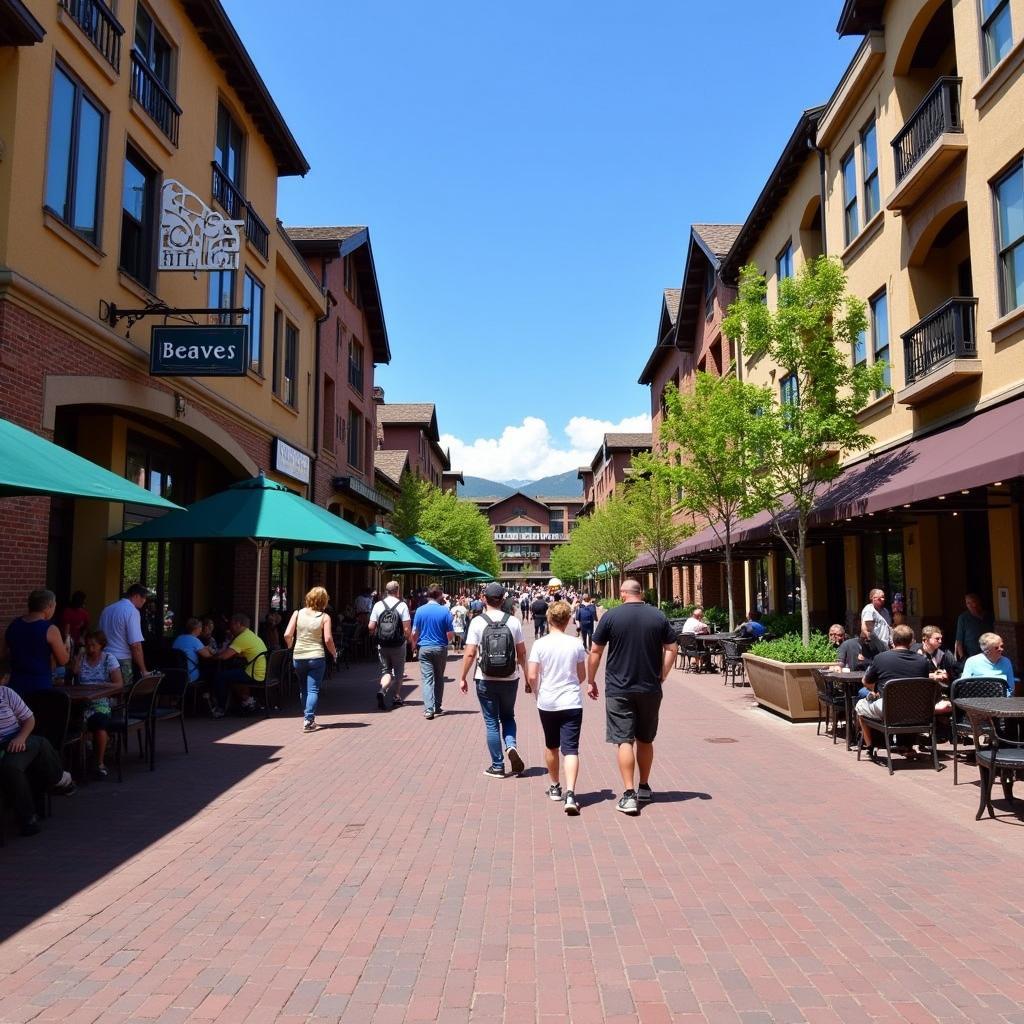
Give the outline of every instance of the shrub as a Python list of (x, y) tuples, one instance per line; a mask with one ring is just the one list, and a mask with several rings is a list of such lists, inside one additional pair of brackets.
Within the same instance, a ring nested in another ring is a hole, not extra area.
[(767, 613), (762, 616), (761, 621), (767, 631), (778, 637), (793, 633), (800, 633), (802, 628), (801, 617), (799, 613)]
[(830, 663), (835, 661), (836, 651), (829, 643), (826, 636), (819, 632), (811, 633), (809, 645), (805, 646), (799, 633), (789, 633), (772, 640), (758, 642), (751, 647), (749, 653), (761, 657), (784, 663)]
[(617, 607), (623, 603), (619, 598), (605, 598), (599, 599), (597, 603), (607, 610)]

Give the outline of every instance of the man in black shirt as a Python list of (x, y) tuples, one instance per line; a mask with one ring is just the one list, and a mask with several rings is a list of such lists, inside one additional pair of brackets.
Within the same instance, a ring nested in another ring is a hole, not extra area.
[(531, 613), (533, 618), (535, 639), (545, 635), (547, 631), (547, 617), (548, 603), (543, 597), (538, 595), (531, 605)]
[[(621, 605), (606, 612), (597, 623), (588, 660), (589, 697), (597, 699), (596, 675), (606, 645), (609, 653), (605, 671), (606, 699), (606, 738), (618, 746), (618, 762), (625, 790), (617, 806), (618, 811), (631, 815), (639, 814), (639, 804), (652, 801), (652, 793), (649, 782), (662, 697), (662, 685), (672, 668), (678, 647), (677, 636), (667, 618), (657, 609), (643, 602), (640, 583), (627, 579), (620, 586)], [(637, 769), (639, 773), (639, 786), (634, 786)]]

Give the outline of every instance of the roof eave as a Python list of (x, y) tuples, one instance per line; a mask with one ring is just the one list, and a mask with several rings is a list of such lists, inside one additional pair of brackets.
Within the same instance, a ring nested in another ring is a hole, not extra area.
[(836, 28), (837, 34), (841, 36), (860, 35), (881, 27), (885, 0), (845, 0), (840, 15)]
[(0, 0), (0, 45), (9, 46), (29, 46), (41, 43), (46, 34), (45, 29), (21, 0)]

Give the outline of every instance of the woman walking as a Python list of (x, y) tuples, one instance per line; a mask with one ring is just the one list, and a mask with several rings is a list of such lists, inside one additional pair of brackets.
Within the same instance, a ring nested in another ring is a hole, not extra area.
[(330, 618), (325, 612), (329, 602), (329, 596), (325, 588), (317, 586), (311, 589), (306, 595), (304, 607), (293, 612), (285, 633), (285, 642), (293, 651), (293, 665), (299, 685), (300, 700), (304, 702), (304, 733), (316, 730), (315, 717), (320, 687), (325, 674), (327, 653), (337, 658)]
[[(552, 801), (563, 801), (565, 814), (579, 815), (579, 807), (575, 795), (579, 764), (578, 751), (583, 712), (582, 687), (585, 677), (586, 653), (579, 639), (564, 634), (571, 617), (571, 607), (566, 601), (560, 600), (551, 605), (547, 612), (547, 621), (551, 632), (535, 642), (529, 655), (528, 681), (535, 694), (544, 735), (545, 759), (551, 783), (546, 793)], [(559, 781), (559, 747), (564, 758), (566, 785), (564, 797)]]

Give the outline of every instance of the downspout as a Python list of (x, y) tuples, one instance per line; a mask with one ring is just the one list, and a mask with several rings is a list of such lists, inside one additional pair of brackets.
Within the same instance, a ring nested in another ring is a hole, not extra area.
[(322, 261), (321, 287), (326, 299), (325, 313), (316, 319), (314, 362), (313, 438), (312, 442), (313, 456), (311, 463), (309, 500), (315, 504), (316, 493), (315, 489), (320, 441), (321, 419), (321, 390), (322, 386), (321, 373), (322, 368), (321, 353), (321, 340), (322, 326), (330, 316), (331, 298), (327, 286), (327, 267), (334, 259), (325, 257)]
[(814, 139), (809, 136), (807, 142), (808, 148), (818, 153), (819, 171), (819, 189), (822, 247), (822, 256), (828, 256), (826, 220), (826, 154), (824, 150), (818, 147)]

